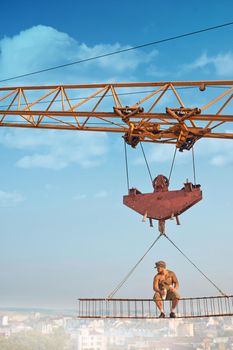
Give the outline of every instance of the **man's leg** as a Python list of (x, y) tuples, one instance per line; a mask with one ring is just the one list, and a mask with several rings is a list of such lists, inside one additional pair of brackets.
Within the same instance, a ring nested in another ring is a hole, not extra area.
[(171, 318), (175, 318), (176, 317), (175, 310), (175, 309), (179, 302), (180, 296), (177, 292), (173, 292), (169, 291), (167, 297), (167, 299), (172, 301), (170, 316)]
[(175, 312), (174, 311), (179, 302), (179, 299), (178, 298), (174, 298), (172, 301), (172, 307), (171, 311)]
[(166, 317), (165, 316), (163, 305), (163, 302), (162, 302), (160, 293), (155, 293), (153, 299), (160, 312), (160, 316), (158, 317), (162, 318)]

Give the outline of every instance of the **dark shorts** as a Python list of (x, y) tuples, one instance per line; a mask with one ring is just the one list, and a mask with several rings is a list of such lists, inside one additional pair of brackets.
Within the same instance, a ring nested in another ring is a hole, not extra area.
[[(168, 290), (167, 293), (166, 300), (173, 300), (178, 299), (179, 301), (180, 297), (180, 296), (178, 292), (176, 290), (175, 292)], [(153, 300), (156, 301), (160, 301), (162, 299), (160, 293), (156, 292), (153, 297)]]

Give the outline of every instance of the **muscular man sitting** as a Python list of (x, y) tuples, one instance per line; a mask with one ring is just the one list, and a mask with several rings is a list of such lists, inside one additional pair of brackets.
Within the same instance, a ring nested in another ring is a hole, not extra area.
[(175, 273), (172, 271), (166, 269), (166, 263), (163, 261), (159, 261), (154, 265), (158, 272), (155, 276), (153, 282), (153, 288), (155, 292), (153, 299), (157, 306), (160, 311), (160, 315), (159, 318), (165, 318), (165, 313), (163, 308), (163, 304), (162, 300), (171, 300), (172, 302), (170, 316), (172, 318), (176, 318), (175, 309), (179, 301), (180, 297), (177, 291), (179, 287), (179, 283)]

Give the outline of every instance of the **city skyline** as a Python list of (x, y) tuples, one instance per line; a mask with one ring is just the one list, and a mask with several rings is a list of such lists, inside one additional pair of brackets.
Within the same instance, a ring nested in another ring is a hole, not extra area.
[(113, 350), (125, 348), (126, 349), (148, 349), (160, 350), (166, 348), (166, 350), (185, 349), (208, 350), (228, 350), (232, 349), (233, 343), (233, 325), (231, 317), (181, 320), (130, 320), (126, 321), (120, 320), (79, 320), (73, 316), (60, 313), (54, 314), (42, 312), (12, 313), (0, 311), (0, 345), (2, 350), (9, 349), (9, 346), (22, 350), (27, 346), (34, 350), (41, 348), (63, 350), (64, 348), (75, 350)]

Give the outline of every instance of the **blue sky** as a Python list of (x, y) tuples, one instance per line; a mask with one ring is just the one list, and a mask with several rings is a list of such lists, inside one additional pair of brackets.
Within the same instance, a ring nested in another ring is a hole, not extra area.
[[(7, 129), (1, 128), (0, 133), (1, 184), (0, 189), (1, 224), (0, 270), (1, 287), (0, 294), (0, 306), (75, 307), (77, 297), (106, 297), (115, 286), (141, 256), (157, 235), (157, 229), (142, 223), (140, 217), (122, 205), (122, 196), (127, 192), (122, 139), (119, 135), (95, 134), (80, 134), (71, 132)], [(20, 5), (4, 2), (1, 7), (0, 58), (0, 80), (14, 76), (133, 46), (232, 21), (232, 1), (175, 1), (144, 1), (140, 3), (133, 1), (112, 1), (93, 2), (65, 1), (33, 2), (21, 1)], [(232, 79), (233, 71), (232, 26), (218, 30), (83, 64), (6, 82), (8, 86), (99, 82)], [(232, 271), (227, 268), (232, 265), (232, 188), (233, 146), (232, 141), (217, 140), (211, 141), (202, 140), (195, 148), (197, 168), (197, 181), (202, 184), (204, 200), (181, 217), (182, 226), (178, 227), (171, 221), (168, 225), (168, 234), (227, 294), (232, 292)], [(118, 295), (122, 297), (150, 297), (152, 293), (153, 266), (155, 261), (162, 259), (167, 261), (169, 268), (175, 270), (181, 281), (181, 295), (186, 296), (215, 295), (216, 291), (183, 259), (165, 239), (161, 239)], [(161, 173), (168, 174), (174, 150), (170, 146), (144, 145), (154, 175)], [(131, 185), (150, 192), (149, 178), (139, 149), (129, 151)], [(178, 154), (173, 174), (172, 188), (181, 188), (186, 178), (192, 179), (192, 161), (190, 152)]]

